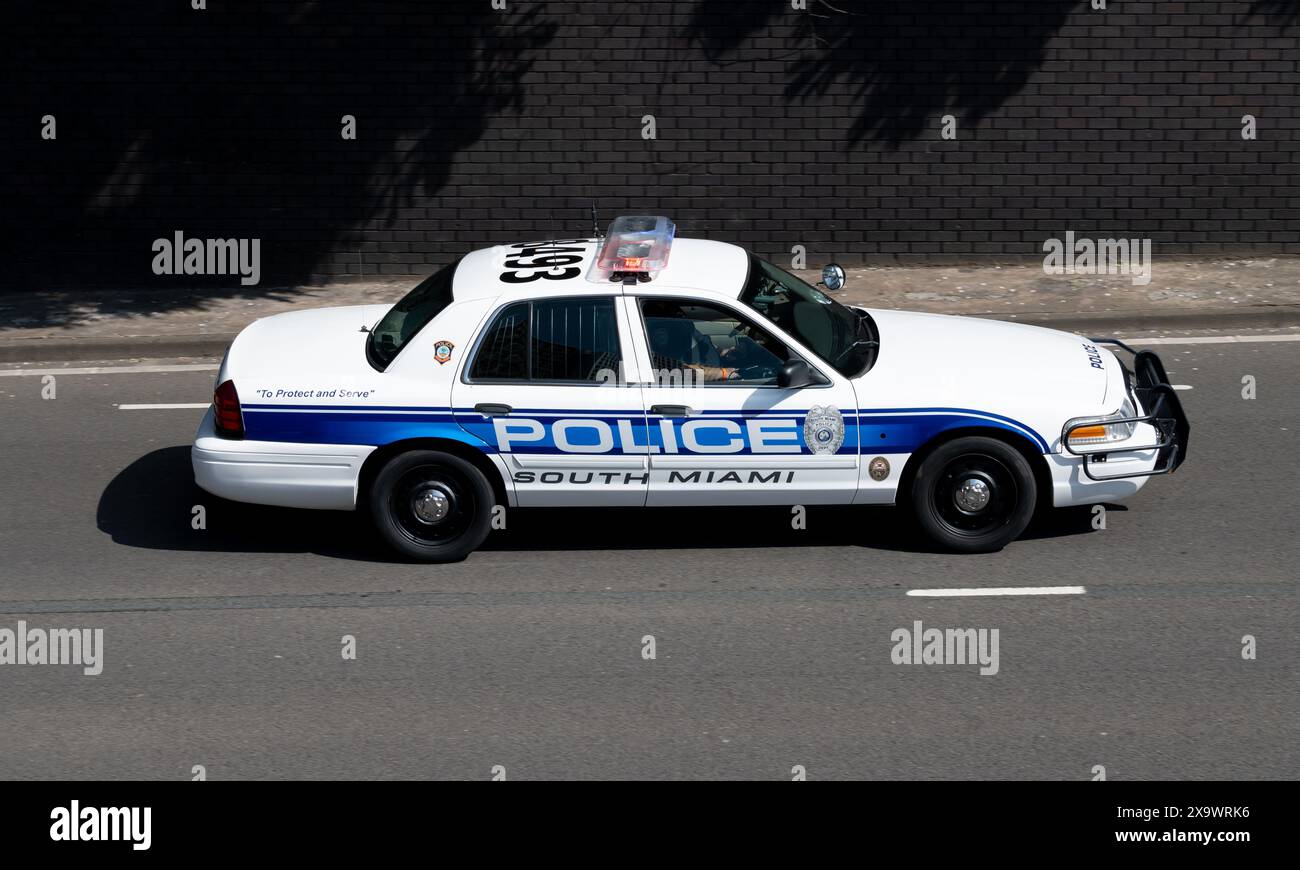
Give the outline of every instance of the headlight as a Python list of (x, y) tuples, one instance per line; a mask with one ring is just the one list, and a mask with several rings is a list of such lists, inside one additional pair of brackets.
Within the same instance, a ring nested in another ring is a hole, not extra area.
[(1105, 421), (1137, 417), (1132, 401), (1126, 398), (1120, 409), (1117, 413), (1105, 417), (1077, 418), (1066, 423), (1066, 431), (1076, 426), (1070, 434), (1069, 441), (1070, 445), (1093, 445), (1123, 441), (1132, 437), (1136, 423), (1109, 423)]

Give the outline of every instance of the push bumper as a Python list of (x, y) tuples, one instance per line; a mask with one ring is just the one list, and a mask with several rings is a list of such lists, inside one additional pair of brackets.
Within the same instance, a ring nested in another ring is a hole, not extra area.
[[(1135, 446), (1123, 442), (1114, 448), (1076, 448), (1070, 445), (1070, 437), (1075, 430), (1094, 424), (1087, 421), (1067, 426), (1062, 433), (1061, 441), (1063, 450), (1073, 456), (1081, 458), (1081, 471), (1090, 481), (1107, 482), (1130, 478), (1140, 478), (1173, 473), (1186, 458), (1190, 429), (1189, 422), (1159, 357), (1151, 351), (1136, 351), (1117, 339), (1093, 338), (1092, 343), (1113, 345), (1135, 356), (1133, 369), (1124, 368), (1126, 384), (1137, 408), (1145, 413), (1139, 416), (1106, 420), (1110, 424), (1146, 424), (1152, 434), (1151, 443)], [(1111, 459), (1152, 454), (1155, 461), (1149, 466), (1137, 470), (1113, 467), (1122, 463)]]
[(208, 409), (199, 427), (192, 449), (192, 463), (195, 480), (200, 488), (215, 495), (236, 501), (285, 507), (350, 510), (356, 507), (361, 466), (375, 447), (361, 445), (305, 444), (227, 439), (216, 436), (212, 409)]

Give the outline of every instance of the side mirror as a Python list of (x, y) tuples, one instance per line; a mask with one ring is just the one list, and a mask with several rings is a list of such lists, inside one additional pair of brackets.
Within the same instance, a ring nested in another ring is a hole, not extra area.
[(785, 363), (778, 372), (778, 386), (789, 389), (795, 389), (818, 384), (819, 380), (805, 361), (797, 359)]
[(846, 274), (844, 269), (838, 264), (832, 263), (825, 266), (822, 271), (821, 284), (831, 291), (836, 291), (842, 288), (846, 282)]

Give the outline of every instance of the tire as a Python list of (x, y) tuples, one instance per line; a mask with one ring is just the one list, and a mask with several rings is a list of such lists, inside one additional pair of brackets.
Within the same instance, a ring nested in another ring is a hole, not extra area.
[(368, 496), (374, 526), (387, 544), (405, 557), (421, 562), (440, 563), (462, 560), (479, 546), (489, 533), (495, 496), (489, 481), (472, 463), (453, 455), (437, 451), (415, 450), (398, 455), (389, 461), (374, 479)]
[(922, 531), (932, 541), (945, 549), (961, 552), (992, 552), (1000, 549), (1020, 535), (1033, 517), (1037, 496), (1036, 480), (1029, 463), (1019, 451), (1002, 441), (985, 437), (962, 437), (938, 446), (922, 460), (910, 489), (910, 504)]

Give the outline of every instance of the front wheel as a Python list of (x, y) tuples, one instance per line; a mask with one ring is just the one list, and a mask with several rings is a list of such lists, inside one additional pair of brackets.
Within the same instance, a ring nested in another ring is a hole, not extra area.
[(1036, 502), (1036, 487), (1033, 472), (1024, 456), (1004, 442), (984, 437), (964, 437), (942, 444), (923, 459), (912, 484), (910, 494), (911, 506), (922, 529), (931, 540), (945, 548), (962, 552), (988, 552), (1000, 549), (1021, 534), (1032, 518)]
[(403, 453), (390, 460), (376, 476), (370, 491), (370, 508), (375, 526), (387, 544), (408, 558), (425, 562), (448, 562), (461, 560), (481, 544), (489, 532), (494, 498), (492, 487), (481, 471), (468, 461), (447, 453), (421, 450)]

